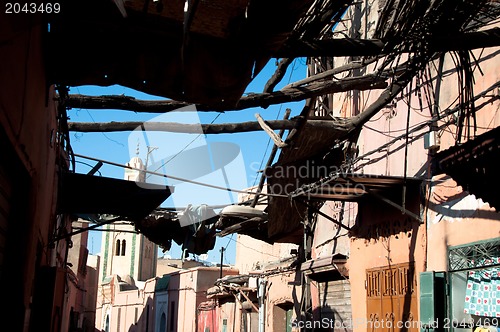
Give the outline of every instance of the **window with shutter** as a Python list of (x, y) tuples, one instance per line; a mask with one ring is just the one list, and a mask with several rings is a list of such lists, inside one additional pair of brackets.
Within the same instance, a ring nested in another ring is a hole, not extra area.
[(444, 326), (443, 322), (446, 315), (446, 299), (445, 295), (446, 283), (446, 273), (444, 272), (427, 271), (420, 273), (420, 319), (422, 326), (422, 331), (426, 331), (433, 332), (442, 330)]

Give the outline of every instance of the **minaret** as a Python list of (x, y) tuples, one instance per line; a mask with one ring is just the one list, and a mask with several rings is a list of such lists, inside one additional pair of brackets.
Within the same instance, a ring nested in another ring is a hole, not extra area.
[[(125, 171), (125, 180), (133, 181), (138, 182), (145, 182), (145, 174), (144, 170), (146, 170), (146, 165), (144, 165), (142, 161), (139, 157), (139, 142), (136, 149), (136, 156), (131, 159), (126, 165), (126, 166), (134, 168), (134, 169), (126, 168)], [(136, 170), (136, 169), (140, 169), (142, 171)]]
[[(118, 274), (123, 281), (129, 275), (136, 281), (143, 281), (156, 276), (157, 245), (148, 240), (144, 235), (135, 233), (134, 226), (125, 221), (121, 222), (119, 221), (105, 226), (107, 231), (102, 234), (100, 277), (100, 283), (109, 275)], [(147, 169), (139, 157), (139, 147), (137, 147), (136, 154), (126, 165), (140, 170), (128, 169), (125, 170), (125, 180), (140, 182), (145, 182), (145, 173), (142, 171)]]

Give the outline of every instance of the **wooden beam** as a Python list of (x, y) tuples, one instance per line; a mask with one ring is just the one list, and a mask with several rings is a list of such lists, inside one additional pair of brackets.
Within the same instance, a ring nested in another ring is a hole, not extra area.
[[(224, 123), (220, 124), (186, 124), (167, 122), (108, 122), (104, 123), (86, 122), (69, 122), (68, 127), (70, 131), (79, 132), (111, 132), (132, 131), (143, 127), (147, 131), (159, 131), (183, 133), (196, 134), (204, 133), (205, 134), (221, 134), (259, 131), (263, 130), (259, 122)], [(339, 134), (346, 134), (349, 121), (335, 120), (310, 120), (305, 125), (316, 128), (327, 128), (339, 131)], [(288, 120), (272, 120), (266, 122), (271, 130), (290, 129), (294, 129), (299, 118), (295, 118)]]
[(252, 300), (244, 293), (245, 292), (237, 288), (235, 289), (252, 305), (253, 309), (257, 312), (259, 312), (259, 308), (252, 302)]
[(293, 58), (285, 58), (281, 59), (275, 72), (265, 85), (263, 92), (265, 93), (269, 93), (273, 91), (276, 86), (283, 78), (286, 73), (288, 66), (293, 62)]
[(269, 105), (300, 101), (322, 95), (357, 90), (383, 89), (388, 86), (384, 79), (376, 75), (370, 74), (359, 77), (351, 77), (335, 81), (316, 82), (305, 87), (283, 89), (279, 91), (268, 93), (251, 94), (243, 97), (239, 100), (238, 104), (231, 108), (220, 108), (220, 106), (196, 105), (182, 101), (166, 100), (140, 100), (127, 96), (106, 95), (102, 96), (90, 96), (75, 94), (70, 95), (65, 101), (67, 107), (72, 108), (97, 109), (110, 109), (125, 110), (140, 113), (162, 113), (174, 111), (182, 111), (182, 107), (195, 106), (197, 111), (209, 112), (210, 111), (235, 111), (255, 107), (267, 108)]
[[(341, 39), (305, 40), (298, 40), (287, 45), (272, 55), (275, 57), (316, 57), (365, 56), (376, 56), (391, 53), (394, 49), (388, 49), (383, 41), (376, 39), (359, 39), (343, 38)], [(443, 52), (463, 50), (469, 50), (500, 46), (500, 28), (494, 28), (482, 31), (465, 33), (459, 33), (447, 36), (434, 36), (428, 40), (428, 50), (432, 52)], [(418, 47), (410, 46), (406, 49), (401, 52), (411, 52), (418, 51)]]
[(283, 88), (291, 88), (298, 87), (303, 85), (310, 84), (314, 82), (330, 78), (341, 73), (357, 69), (361, 69), (376, 61), (378, 58), (373, 58), (358, 62), (352, 62), (348, 64), (341, 66), (313, 75), (301, 80), (291, 83)]
[(260, 126), (270, 137), (278, 148), (282, 148), (287, 146), (287, 144), (286, 143), (282, 141), (281, 137), (272, 130), (266, 122), (260, 115), (261, 114), (257, 113), (255, 115)]

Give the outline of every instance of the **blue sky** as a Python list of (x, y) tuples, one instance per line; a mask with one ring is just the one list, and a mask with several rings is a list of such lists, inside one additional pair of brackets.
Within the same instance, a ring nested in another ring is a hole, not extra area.
[[(207, 143), (239, 147), (240, 153), (236, 161), (231, 162), (233, 169), (228, 175), (232, 178), (229, 185), (251, 186), (258, 182), (257, 170), (265, 165), (272, 147), (272, 143), (264, 131), (257, 132), (211, 135), (183, 134), (157, 134), (166, 136), (156, 137), (153, 133), (144, 138), (139, 138), (130, 132), (104, 133), (70, 133), (71, 143), (74, 153), (124, 164), (134, 155), (139, 141), (139, 156), (145, 162), (148, 144), (153, 150), (149, 156), (150, 164), (163, 165), (162, 160), (169, 159), (164, 142), (174, 142), (178, 149), (191, 148)], [(265, 120), (281, 119), (287, 107), (292, 109), (292, 116), (299, 114), (305, 102), (296, 102), (279, 105), (272, 105), (266, 109), (255, 108), (234, 112), (218, 113), (212, 112), (170, 113), (165, 115), (129, 112), (121, 110), (98, 110), (74, 109), (67, 111), (71, 121), (78, 122), (141, 121), (170, 121), (212, 123), (219, 123), (249, 121), (255, 121), (254, 113), (260, 113)], [(103, 87), (93, 86), (80, 86), (69, 89), (71, 94), (101, 95), (122, 94), (145, 100), (165, 99), (120, 86)], [(208, 253), (208, 262), (220, 262), (220, 247), (226, 248), (224, 263), (234, 264), (236, 239), (235, 235), (217, 239), (216, 247)], [(272, 59), (261, 72), (249, 85), (246, 92), (260, 93), (267, 81), (276, 69), (276, 59)], [(283, 80), (275, 89), (279, 89), (290, 82), (304, 78), (306, 74), (305, 59), (297, 59), (289, 68)], [(225, 199), (220, 197), (222, 191), (215, 189), (197, 188), (187, 189), (198, 193), (203, 197), (209, 197), (223, 204), (227, 203)], [(97, 175), (123, 179), (125, 169), (105, 164)], [(100, 253), (102, 232), (94, 231), (89, 234), (89, 249), (92, 254)], [(87, 173), (95, 162), (77, 157), (76, 172)], [(174, 242), (171, 249), (167, 254), (175, 258), (180, 257), (180, 248)], [(147, 178), (151, 182), (160, 182), (165, 180)], [(166, 201), (162, 206), (171, 206), (172, 201)], [(166, 168), (160, 168), (157, 172), (167, 172)], [(156, 170), (157, 166), (150, 166), (149, 170)], [(183, 185), (177, 182), (176, 185)]]

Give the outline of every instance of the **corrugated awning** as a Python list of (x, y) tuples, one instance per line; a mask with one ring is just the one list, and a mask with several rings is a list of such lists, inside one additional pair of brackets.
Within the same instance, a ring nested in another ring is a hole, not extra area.
[(345, 277), (348, 277), (349, 273), (348, 269), (346, 265), (347, 261), (347, 257), (341, 254), (337, 254), (331, 256), (309, 260), (301, 264), (301, 271), (308, 275), (312, 279), (316, 281), (333, 280), (332, 277), (336, 279), (341, 279)]
[(405, 178), (397, 176), (387, 176), (364, 174), (349, 174), (338, 178), (330, 182), (315, 187), (306, 193), (307, 197), (319, 199), (342, 201), (358, 201), (365, 198), (370, 195), (379, 194), (387, 196), (399, 195), (402, 191), (403, 186), (413, 187), (421, 185), (421, 179), (410, 177)]
[(498, 211), (500, 207), (500, 201), (499, 196), (496, 190), (500, 181), (500, 176), (496, 168), (500, 163), (500, 127), (497, 127), (465, 143), (454, 146), (437, 154), (434, 159), (433, 170), (434, 175), (444, 173), (450, 176), (465, 190), (488, 203)]
[[(295, 199), (293, 208), (289, 208), (290, 202), (288, 198), (276, 197), (270, 197), (269, 214), (269, 220), (267, 224), (268, 236), (276, 241), (282, 241), (282, 237), (289, 242), (299, 243), (302, 238), (302, 231), (301, 216), (306, 215), (307, 207), (306, 201), (312, 200), (321, 201), (353, 201), (357, 202), (369, 199), (375, 199), (386, 203), (418, 220), (421, 219), (415, 213), (404, 209), (404, 201), (412, 195), (418, 194), (422, 180), (414, 177), (386, 176), (367, 174), (340, 174), (335, 178), (324, 178), (313, 183), (304, 185), (290, 192), (286, 191), (285, 193)], [(291, 182), (286, 178), (275, 176), (269, 180), (272, 193), (280, 193), (279, 190), (283, 188), (288, 190), (286, 181)], [(294, 239), (286, 238), (293, 231)], [(297, 175), (293, 180), (300, 179)], [(277, 187), (279, 191), (272, 191)], [(287, 174), (284, 170), (282, 174)]]
[(139, 183), (131, 181), (73, 173), (62, 173), (61, 175), (58, 199), (58, 209), (59, 213), (75, 214), (107, 214), (119, 216), (132, 220), (141, 220), (158, 207), (170, 196), (173, 191), (173, 187), (163, 186), (145, 183)]

